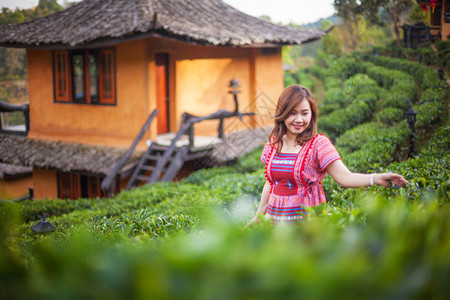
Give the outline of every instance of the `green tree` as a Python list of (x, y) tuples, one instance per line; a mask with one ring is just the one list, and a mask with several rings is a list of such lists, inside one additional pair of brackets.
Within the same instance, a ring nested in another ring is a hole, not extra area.
[[(337, 36), (336, 31), (339, 31), (338, 27), (335, 27), (325, 35), (321, 40), (322, 42), (321, 47), (321, 51), (326, 54), (331, 54), (339, 56), (342, 54), (343, 50), (340, 42)], [(328, 29), (333, 25), (331, 21), (327, 20), (326, 20), (321, 23), (321, 29), (323, 30)]]
[[(0, 25), (13, 24), (21, 23), (45, 16), (54, 13), (63, 9), (63, 7), (58, 4), (56, 0), (40, 0), (37, 7), (30, 9), (16, 9), (13, 11), (6, 7), (1, 7), (0, 20)], [(0, 48), (0, 80), (9, 80), (13, 79), (26, 78), (26, 54), (24, 49), (20, 49)]]
[(349, 34), (350, 42), (350, 46), (352, 50), (356, 50), (358, 42), (359, 37), (357, 29), (362, 18), (364, 9), (361, 5), (360, 1), (356, 0), (334, 0), (334, 6), (337, 12), (337, 15), (342, 18), (343, 22), (343, 26)]
[[(401, 40), (400, 33), (401, 25), (406, 15), (410, 12), (413, 7), (415, 1), (411, 0), (377, 0), (371, 2), (378, 2), (381, 8), (382, 8), (388, 13), (392, 20), (393, 24), (393, 30), (399, 46), (401, 45)], [(365, 0), (365, 2), (370, 2), (370, 0)]]

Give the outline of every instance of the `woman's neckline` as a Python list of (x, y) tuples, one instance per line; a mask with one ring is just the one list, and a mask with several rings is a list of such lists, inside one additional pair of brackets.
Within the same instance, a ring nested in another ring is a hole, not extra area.
[[(284, 152), (280, 151), (279, 154), (299, 154), (302, 149), (304, 145), (300, 146), (301, 145), (296, 145), (298, 146), (294, 146), (294, 150), (295, 152), (290, 151)], [(283, 143), (284, 145), (283, 146), (285, 145), (284, 142), (285, 144), (286, 142), (286, 146), (288, 141), (287, 142), (286, 136), (283, 136)]]

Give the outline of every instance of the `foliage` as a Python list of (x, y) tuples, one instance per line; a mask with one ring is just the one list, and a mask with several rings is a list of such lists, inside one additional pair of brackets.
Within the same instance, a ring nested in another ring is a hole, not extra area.
[(429, 193), (435, 193), (438, 198), (447, 201), (450, 199), (450, 174), (448, 171), (450, 167), (450, 154), (448, 150), (450, 147), (450, 125), (446, 124), (438, 130), (434, 136), (420, 151), (418, 157), (404, 161), (394, 163), (384, 168), (380, 168), (380, 171), (388, 171), (402, 173), (410, 182), (410, 188), (407, 195), (410, 200), (419, 199)]
[[(38, 6), (33, 9), (16, 9), (12, 12), (9, 8), (3, 7), (0, 14), (0, 25), (21, 23), (45, 16), (63, 9), (57, 2), (56, 0), (39, 0)], [(0, 80), (12, 80), (27, 78), (26, 61), (26, 54), (24, 49), (16, 49), (0, 48)]]
[(333, 112), (325, 116), (323, 116), (319, 119), (318, 124), (320, 130), (324, 130), (330, 134), (330, 138), (334, 139), (341, 134), (350, 129), (368, 120), (370, 116), (370, 110), (368, 105), (362, 100), (356, 100), (350, 105), (345, 108), (333, 111)]
[(432, 125), (437, 123), (442, 120), (445, 113), (444, 105), (441, 103), (426, 102), (417, 106), (415, 109), (417, 112), (417, 122), (416, 126), (420, 129), (429, 129)]
[(322, 80), (327, 76), (327, 72), (324, 68), (319, 66), (316, 64), (315, 64), (309, 68), (308, 71), (312, 74), (318, 78)]
[[(344, 83), (344, 90), (348, 98), (352, 99), (363, 93), (369, 94), (377, 91), (378, 87), (377, 83), (366, 75), (364, 74), (357, 74), (347, 79)], [(375, 107), (371, 107), (372, 110)]]
[(432, 102), (444, 102), (447, 96), (447, 91), (446, 89), (438, 88), (428, 88), (422, 92), (419, 102), (421, 103)]
[(238, 158), (238, 161), (233, 166), (233, 170), (234, 168), (235, 172), (242, 173), (249, 173), (254, 172), (261, 168), (262, 164), (261, 159), (261, 153), (263, 149), (263, 145), (261, 145), (261, 146), (246, 154)]
[(375, 135), (365, 143), (357, 150), (344, 157), (344, 161), (349, 168), (350, 169), (357, 172), (367, 172), (367, 170), (375, 169), (377, 165), (387, 165), (392, 162), (398, 157), (404, 157), (405, 153), (400, 152), (406, 142), (409, 135), (409, 128), (406, 127), (406, 123), (393, 127), (385, 128), (377, 131), (377, 134)]
[(284, 87), (287, 87), (292, 85), (297, 84), (296, 80), (293, 76), (293, 74), (289, 72), (285, 72), (284, 75)]
[[(2, 247), (0, 253), (0, 273), (10, 275), (1, 284), (4, 297), (18, 299), (112, 298), (117, 299), (142, 298), (163, 298), (184, 299), (219, 298), (225, 294), (233, 298), (273, 299), (283, 295), (321, 299), (337, 299), (358, 297), (379, 299), (400, 297), (441, 298), (448, 293), (447, 277), (450, 240), (448, 233), (450, 211), (447, 202), (430, 195), (411, 201), (401, 192), (398, 196), (388, 197), (382, 193), (374, 194), (362, 192), (346, 201), (342, 199), (310, 209), (308, 218), (301, 226), (272, 229), (266, 224), (245, 230), (233, 224), (225, 214), (215, 213), (196, 230), (190, 233), (170, 235), (158, 242), (150, 236), (138, 233), (147, 231), (138, 229), (131, 236), (127, 235), (133, 227), (152, 223), (148, 211), (122, 217), (131, 225), (121, 233), (118, 225), (105, 221), (93, 227), (71, 228), (64, 234), (69, 242), (64, 242), (61, 235), (52, 238), (43, 236), (28, 241), (28, 247), (34, 258), (27, 266), (12, 248)], [(16, 221), (12, 214), (2, 210), (1, 235), (10, 240), (17, 239), (16, 233), (7, 229)], [(189, 219), (163, 218), (154, 226), (159, 228), (169, 220), (190, 226)], [(104, 233), (112, 232), (107, 239), (97, 237), (96, 228)]]
[(389, 108), (391, 107), (400, 109), (404, 111), (413, 104), (414, 96), (410, 90), (399, 88), (394, 88), (389, 91), (389, 92), (384, 100), (383, 105), (384, 108)]
[(285, 72), (284, 77), (284, 86), (286, 87), (291, 85), (298, 84), (304, 86), (310, 90), (314, 89), (314, 83), (311, 77), (308, 73), (306, 73), (304, 69), (300, 68), (294, 73), (289, 72)]
[(229, 166), (221, 166), (223, 167), (204, 168), (197, 171), (193, 173), (189, 176), (188, 177), (183, 179), (182, 182), (185, 183), (195, 184), (199, 185), (203, 184), (203, 182), (210, 178), (212, 178), (218, 175), (234, 173), (235, 169), (233, 167)]
[(438, 50), (438, 62), (437, 62), (439, 66), (444, 68), (448, 70), (450, 69), (450, 40), (445, 40), (447, 41), (439, 41), (435, 42), (435, 45)]
[(378, 131), (382, 128), (382, 124), (375, 122), (368, 122), (359, 125), (349, 130), (348, 130), (337, 138), (335, 143), (336, 147), (344, 149), (349, 153), (359, 149), (362, 145), (366, 143), (377, 135)]
[[(400, 37), (401, 26), (404, 21), (404, 17), (408, 11), (410, 11), (413, 6), (417, 4), (412, 0), (376, 0), (379, 4), (388, 14), (392, 20), (393, 26), (393, 30), (395, 34), (397, 40), (397, 44), (400, 45), (401, 43), (401, 35)], [(366, 3), (371, 1), (365, 0)]]
[(343, 81), (340, 79), (336, 77), (332, 76), (326, 76), (324, 79), (325, 87), (328, 92), (329, 89), (338, 88), (342, 88), (343, 84)]
[(327, 89), (325, 93), (324, 98), (320, 106), (319, 112), (324, 115), (342, 108), (346, 106), (350, 103), (349, 99), (345, 97), (344, 92), (342, 89), (338, 88), (329, 88), (331, 89)]
[(387, 125), (393, 125), (403, 119), (404, 119), (405, 111), (401, 109), (393, 107), (388, 107), (383, 109), (376, 113), (375, 117), (376, 121), (380, 122)]
[[(262, 146), (240, 158), (233, 165), (200, 170), (178, 183), (159, 183), (123, 192), (109, 199), (95, 199), (28, 201), (19, 203), (5, 202), (0, 204), (0, 268), (2, 297), (16, 299), (110, 298), (114, 299), (147, 298), (204, 299), (228, 297), (242, 299), (306, 298), (409, 299), (444, 299), (449, 292), (448, 283), (450, 240), (450, 208), (448, 204), (450, 197), (450, 127), (445, 117), (446, 86), (425, 83), (423, 88), (420, 78), (428, 76), (433, 80), (431, 72), (411, 71), (411, 64), (383, 59), (361, 64), (360, 55), (338, 60), (327, 58), (322, 61), (332, 68), (312, 67), (309, 72), (329, 82), (321, 110), (318, 126), (329, 132), (350, 170), (361, 172), (394, 172), (402, 174), (411, 183), (405, 188), (387, 188), (346, 189), (339, 186), (329, 175), (322, 182), (329, 203), (307, 209), (307, 218), (298, 226), (273, 228), (265, 219), (258, 225), (244, 229), (243, 226), (254, 212), (265, 180), (260, 158)], [(409, 128), (403, 118), (405, 103), (412, 104), (418, 112), (416, 128), (433, 133), (438, 129), (433, 138), (419, 147), (417, 157), (407, 160)], [(53, 234), (35, 235), (30, 229), (44, 214), (58, 228)], [(379, 61), (392, 63), (395, 67), (377, 65)], [(333, 78), (337, 71), (346, 72), (339, 79)]]
[(299, 84), (309, 89), (309, 90), (313, 90), (314, 86), (314, 83), (311, 77), (308, 73), (306, 73), (304, 69), (300, 68), (299, 68), (295, 74), (296, 78), (298, 79), (297, 84)]
[(330, 71), (331, 75), (333, 75), (343, 80), (344, 80), (356, 74), (357, 72), (357, 63), (356, 58), (344, 56), (346, 57), (341, 57), (333, 61), (331, 65), (330, 66)]
[(438, 72), (432, 68), (424, 66), (417, 62), (410, 61), (405, 59), (399, 59), (381, 56), (375, 57), (369, 57), (368, 58), (378, 65), (392, 69), (397, 69), (412, 75), (418, 81), (420, 85), (423, 89), (432, 88), (447, 88), (446, 82), (439, 79)]

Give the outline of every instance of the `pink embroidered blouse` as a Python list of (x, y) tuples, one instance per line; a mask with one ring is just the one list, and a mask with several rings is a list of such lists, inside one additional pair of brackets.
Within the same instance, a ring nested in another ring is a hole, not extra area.
[(331, 163), (341, 158), (334, 146), (328, 138), (321, 134), (315, 136), (302, 147), (298, 154), (294, 153), (278, 153), (273, 146), (265, 145), (260, 159), (266, 164), (265, 171), (267, 181), (270, 183), (271, 187), (266, 215), (270, 218), (273, 224), (286, 223), (294, 223), (296, 220), (303, 219), (302, 213), (305, 213), (302, 207), (311, 207), (326, 202), (326, 198), (321, 183), (326, 174), (326, 167)]

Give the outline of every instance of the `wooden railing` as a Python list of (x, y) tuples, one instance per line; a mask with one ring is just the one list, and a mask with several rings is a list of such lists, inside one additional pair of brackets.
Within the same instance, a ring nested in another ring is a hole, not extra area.
[(141, 130), (130, 147), (124, 155), (120, 159), (106, 177), (102, 181), (101, 185), (101, 189), (109, 195), (112, 195), (114, 192), (114, 183), (116, 182), (116, 178), (120, 170), (132, 155), (136, 146), (141, 140), (145, 133), (148, 129), (151, 123), (158, 113), (158, 109), (155, 109), (151, 114), (141, 129)]
[(183, 113), (180, 124), (180, 128), (177, 134), (172, 141), (168, 148), (161, 157), (158, 159), (156, 167), (151, 176), (150, 182), (156, 182), (160, 178), (163, 167), (168, 161), (172, 155), (176, 148), (176, 143), (178, 142), (182, 135), (187, 134), (189, 138), (189, 149), (194, 149), (194, 129), (193, 124), (201, 122), (207, 120), (220, 120), (218, 130), (218, 137), (223, 139), (223, 121), (224, 119), (238, 116), (242, 119), (243, 116), (250, 115), (255, 115), (255, 112), (245, 113), (241, 113), (237, 111), (231, 112), (223, 110), (220, 110), (216, 112), (207, 116), (197, 117), (188, 113)]
[[(29, 131), (30, 127), (29, 112), (29, 104), (15, 105), (7, 103), (0, 101), (0, 133), (14, 134), (19, 135), (27, 135)], [(25, 121), (25, 131), (9, 130), (5, 130), (2, 126), (1, 113), (17, 112), (15, 111), (19, 111), (23, 112), (24, 117)]]
[[(406, 24), (402, 25), (404, 42), (408, 48), (412, 48), (415, 42), (429, 41), (440, 40), (442, 39), (441, 34), (441, 27), (431, 27), (422, 23), (417, 23), (413, 25)], [(435, 31), (434, 35), (431, 31)]]
[(184, 129), (183, 133), (180, 134), (186, 133), (189, 138), (189, 147), (192, 148), (194, 147), (194, 129), (193, 125), (202, 121), (209, 120), (219, 120), (218, 133), (218, 138), (223, 138), (224, 130), (223, 128), (224, 120), (225, 119), (238, 116), (241, 120), (243, 116), (252, 116), (256, 114), (253, 112), (245, 113), (241, 113), (237, 111), (231, 112), (223, 110), (220, 110), (216, 112), (207, 116), (199, 117), (193, 115), (185, 112), (182, 116), (181, 123)]

